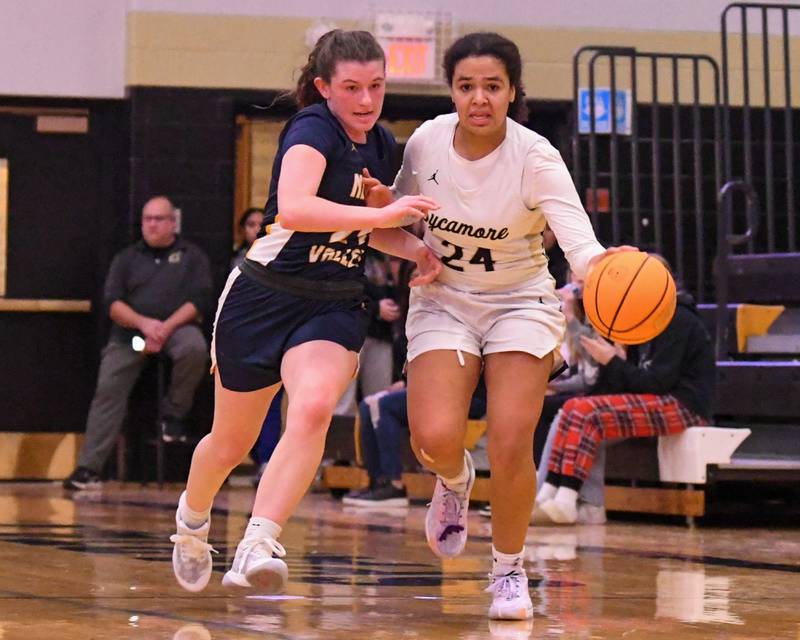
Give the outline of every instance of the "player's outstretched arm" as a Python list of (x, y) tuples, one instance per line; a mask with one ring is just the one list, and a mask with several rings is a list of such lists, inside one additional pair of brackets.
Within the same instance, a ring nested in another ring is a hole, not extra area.
[(343, 205), (327, 200), (316, 195), (326, 167), (325, 157), (318, 151), (306, 145), (294, 145), (286, 153), (282, 161), (278, 192), (278, 211), (281, 226), (287, 229), (306, 232), (351, 231), (363, 229), (397, 227), (410, 223), (405, 220), (415, 221), (424, 217), (428, 210), (438, 208), (435, 202), (423, 196), (407, 196), (380, 208)]
[(394, 228), (392, 229), (374, 229), (370, 236), (369, 245), (382, 252), (416, 262), (417, 266), (415, 277), (409, 282), (409, 286), (418, 286), (431, 283), (438, 276), (442, 268), (441, 261), (420, 239), (403, 229)]

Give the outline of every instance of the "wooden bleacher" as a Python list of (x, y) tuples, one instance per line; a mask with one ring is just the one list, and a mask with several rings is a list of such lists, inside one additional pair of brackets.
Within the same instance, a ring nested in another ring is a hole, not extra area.
[[(608, 473), (617, 484), (607, 484), (605, 491), (606, 510), (612, 512), (631, 512), (679, 516), (692, 518), (705, 515), (705, 496), (704, 481), (694, 469), (688, 474), (684, 468), (666, 470), (668, 482), (662, 481), (659, 476), (665, 472), (659, 462), (656, 438), (625, 441), (609, 447), (607, 469), (614, 466), (614, 460), (620, 456), (631, 457), (643, 463), (637, 477), (623, 479), (624, 484), (620, 484), (621, 476)], [(338, 493), (367, 487), (368, 477), (365, 469), (358, 465), (354, 455), (351, 461), (339, 459), (339, 463), (325, 466), (322, 473), (322, 485), (333, 492)], [(409, 498), (413, 500), (427, 500), (431, 497), (435, 482), (434, 475), (417, 467), (404, 472), (402, 476)], [(473, 502), (490, 503), (490, 478), (478, 475), (470, 498)], [(467, 448), (472, 450), (486, 430), (486, 420), (472, 420), (468, 426)], [(708, 460), (716, 463), (730, 458), (730, 451), (721, 455), (715, 442), (708, 452)], [(404, 460), (414, 459), (407, 451), (403, 451)], [(703, 431), (730, 431), (703, 427)], [(652, 486), (635, 486), (638, 480)], [(683, 438), (684, 434), (667, 437), (673, 439)], [(657, 449), (652, 455), (645, 452), (649, 449)], [(701, 459), (695, 466), (699, 465), (704, 467)], [(698, 452), (700, 459), (705, 454)], [(350, 466), (342, 463), (353, 462)]]

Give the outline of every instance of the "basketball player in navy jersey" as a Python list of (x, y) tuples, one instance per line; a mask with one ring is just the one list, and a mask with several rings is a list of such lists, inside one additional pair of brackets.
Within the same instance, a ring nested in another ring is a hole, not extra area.
[(280, 137), (262, 230), (242, 265), (232, 271), (218, 303), (211, 358), (215, 372), (215, 412), (212, 430), (195, 449), (187, 485), (177, 509), (173, 568), (178, 584), (190, 591), (201, 591), (211, 576), (211, 547), (207, 542), (213, 498), (232, 469), (246, 456), (256, 438), (271, 400), (283, 382), (289, 399), (286, 429), (261, 478), (249, 524), (222, 585), (234, 590), (274, 593), (283, 589), (288, 573), (279, 536), (283, 526), (310, 485), (321, 460), (326, 432), (335, 404), (354, 375), (368, 320), (363, 301), (363, 256), (367, 245), (416, 262), (419, 274), (412, 286), (433, 281), (442, 265), (419, 239), (398, 228), (420, 219), (437, 205), (431, 198), (414, 194), (379, 208), (371, 206), (370, 190), (379, 181), (391, 181), (394, 141), (390, 133), (377, 124), (384, 97), (385, 62), (382, 49), (368, 32), (335, 30), (323, 36), (309, 56), (294, 93), (301, 110), (287, 123)]
[(571, 266), (580, 277), (605, 254), (621, 248), (604, 249), (596, 239), (562, 158), (546, 139), (507, 116), (527, 120), (521, 77), (521, 58), (515, 43), (495, 33), (473, 33), (460, 38), (445, 52), (444, 68), (456, 111), (425, 123), (408, 139), (401, 171), (394, 182), (395, 195), (427, 195), (441, 206), (427, 217), (424, 241), (445, 264), (438, 280), (412, 291), (408, 321), (408, 400), (412, 445), (419, 460), (439, 476), (426, 519), (426, 540), (435, 554), (449, 559), (463, 551), (467, 537), (467, 508), (476, 473), (463, 443), (470, 399), (482, 370), (487, 386), (488, 450), (491, 474), (493, 565), (488, 591), (492, 594), (490, 619), (529, 619), (533, 613), (523, 561), (525, 537), (536, 491), (532, 440), (549, 377), (562, 366), (558, 349), (566, 328), (542, 244), (542, 233), (549, 222)]

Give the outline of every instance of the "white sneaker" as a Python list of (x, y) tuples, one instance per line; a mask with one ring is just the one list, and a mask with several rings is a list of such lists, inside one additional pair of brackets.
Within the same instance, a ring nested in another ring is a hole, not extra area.
[(427, 542), (432, 551), (439, 557), (448, 558), (455, 557), (463, 551), (467, 538), (467, 517), (469, 502), (469, 496), (475, 481), (475, 469), (469, 452), (465, 450), (465, 460), (469, 475), (466, 488), (463, 492), (457, 492), (450, 490), (438, 476), (432, 499), (427, 512), (425, 524)]
[(528, 580), (524, 568), (520, 568), (501, 575), (490, 574), (490, 584), (484, 591), (493, 594), (493, 600), (489, 610), (489, 618), (497, 620), (524, 620), (533, 617), (533, 608), (528, 589)]
[(538, 505), (540, 508), (553, 523), (560, 524), (574, 524), (577, 519), (577, 507), (575, 503), (563, 501), (556, 499), (551, 499), (545, 501)]
[(541, 503), (536, 502), (533, 507), (529, 521), (530, 524), (534, 526), (551, 526), (556, 524), (542, 508)]
[(176, 522), (177, 532), (170, 537), (170, 541), (174, 543), (172, 558), (174, 574), (179, 585), (186, 590), (192, 592), (202, 591), (208, 584), (212, 571), (212, 552), (217, 553), (207, 541), (210, 525), (210, 518), (201, 528), (193, 529), (187, 526), (181, 519), (178, 510), (176, 514)]
[(222, 582), (224, 587), (235, 590), (247, 590), (265, 594), (277, 594), (284, 590), (288, 577), (288, 568), (285, 562), (280, 559), (286, 555), (285, 549), (274, 539), (270, 537), (246, 536), (239, 543), (231, 569), (224, 576)]
[(579, 502), (577, 510), (577, 523), (581, 524), (600, 525), (605, 524), (607, 521), (605, 508), (601, 506), (597, 506), (586, 502)]

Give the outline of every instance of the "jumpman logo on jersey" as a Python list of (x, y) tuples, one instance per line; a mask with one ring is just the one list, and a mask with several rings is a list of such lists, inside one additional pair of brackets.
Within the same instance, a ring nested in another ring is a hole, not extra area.
[(353, 152), (357, 152), (357, 150), (354, 143), (351, 142), (351, 151)]
[(428, 178), (428, 181), (434, 181), (437, 185), (438, 186), (439, 184), (437, 179), (438, 169), (430, 176), (432, 177)]

